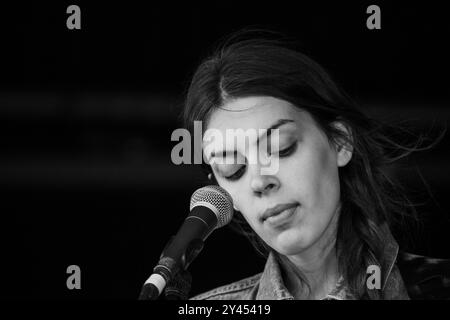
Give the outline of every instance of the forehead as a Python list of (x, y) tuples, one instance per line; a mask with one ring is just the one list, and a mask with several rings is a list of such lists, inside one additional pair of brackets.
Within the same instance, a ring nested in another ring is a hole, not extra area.
[(230, 101), (221, 108), (214, 111), (210, 117), (208, 122), (207, 129), (214, 129), (222, 131), (229, 129), (265, 129), (271, 126), (278, 119), (285, 119), (300, 120), (298, 110), (288, 102), (277, 98), (260, 96), (262, 97), (246, 97)]

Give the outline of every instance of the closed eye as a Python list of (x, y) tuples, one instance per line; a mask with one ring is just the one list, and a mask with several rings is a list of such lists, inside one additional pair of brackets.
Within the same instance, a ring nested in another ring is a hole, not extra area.
[(288, 147), (284, 149), (279, 151), (278, 153), (279, 157), (286, 157), (291, 155), (295, 151), (297, 146), (297, 142), (294, 143)]
[[(226, 179), (230, 181), (235, 181), (239, 179), (244, 175), (246, 167), (246, 165), (242, 165), (236, 172), (229, 176), (223, 177)], [(287, 157), (294, 153), (297, 147), (297, 142), (296, 142), (284, 149), (279, 151), (278, 153), (279, 157)]]
[(230, 181), (234, 181), (239, 179), (244, 174), (246, 166), (244, 165), (243, 165), (233, 174), (229, 176), (227, 176), (224, 178)]

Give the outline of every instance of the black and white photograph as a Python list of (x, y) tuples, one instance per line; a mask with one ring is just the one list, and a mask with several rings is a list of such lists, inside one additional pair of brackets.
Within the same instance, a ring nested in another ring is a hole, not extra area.
[[(231, 1), (203, 2), (110, 2), (64, 1), (17, 3), (0, 7), (0, 95), (1, 273), (0, 300), (146, 300), (149, 305), (177, 299), (173, 314), (200, 318), (240, 314), (270, 316), (272, 300), (450, 300), (450, 145), (450, 21), (442, 3), (276, 1), (272, 2)], [(207, 307), (207, 300), (241, 300), (226, 305), (221, 310)]]

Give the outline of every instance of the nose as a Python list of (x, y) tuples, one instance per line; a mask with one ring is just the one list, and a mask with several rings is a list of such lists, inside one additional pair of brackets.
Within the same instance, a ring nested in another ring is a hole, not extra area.
[(255, 172), (252, 176), (250, 184), (251, 184), (251, 188), (254, 194), (258, 196), (261, 196), (266, 195), (279, 189), (280, 185), (280, 183), (277, 177), (273, 175), (263, 175), (259, 172)]

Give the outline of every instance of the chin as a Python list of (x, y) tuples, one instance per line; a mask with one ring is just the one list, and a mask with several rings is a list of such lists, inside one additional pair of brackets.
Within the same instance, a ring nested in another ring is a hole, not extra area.
[(280, 253), (284, 255), (293, 255), (298, 254), (307, 249), (313, 242), (313, 238), (310, 233), (306, 232), (299, 232), (299, 230), (287, 230), (279, 234), (277, 238), (274, 246), (276, 250)]

